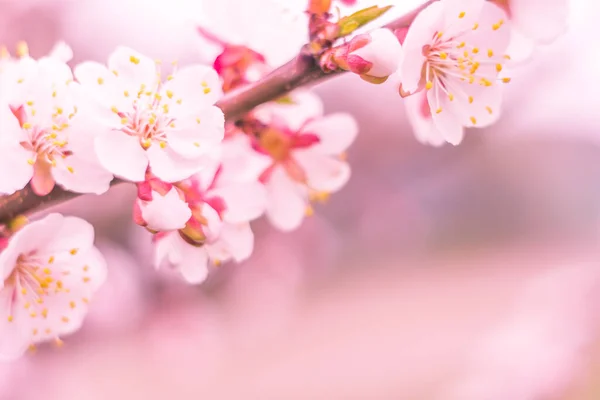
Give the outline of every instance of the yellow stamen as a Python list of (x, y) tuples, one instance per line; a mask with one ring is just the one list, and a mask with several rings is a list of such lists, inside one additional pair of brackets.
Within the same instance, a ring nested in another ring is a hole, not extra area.
[(17, 48), (16, 53), (18, 57), (24, 57), (29, 55), (29, 50), (27, 42), (21, 41), (17, 43)]

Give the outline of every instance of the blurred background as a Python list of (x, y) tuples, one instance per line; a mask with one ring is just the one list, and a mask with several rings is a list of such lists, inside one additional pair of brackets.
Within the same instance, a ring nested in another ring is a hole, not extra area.
[[(329, 112), (348, 111), (358, 119), (362, 132), (348, 154), (354, 172), (350, 183), (292, 234), (279, 233), (262, 220), (255, 224), (256, 250), (249, 262), (223, 265), (200, 287), (189, 287), (170, 274), (152, 269), (150, 235), (131, 221), (132, 186), (117, 187), (101, 197), (84, 196), (58, 208), (63, 212), (87, 218), (97, 228), (97, 243), (109, 261), (109, 279), (96, 298), (82, 331), (66, 339), (64, 347), (43, 346), (14, 364), (0, 365), (0, 399), (162, 399), (166, 398), (267, 399), (532, 400), (592, 400), (600, 398), (600, 64), (597, 30), (600, 6), (589, 0), (571, 0), (569, 32), (551, 46), (536, 49), (533, 61), (514, 69), (501, 120), (491, 128), (469, 131), (463, 145), (432, 148), (418, 144), (408, 124), (401, 100), (390, 86), (372, 86), (353, 76), (342, 76), (316, 87)], [(211, 19), (199, 0), (0, 0), (0, 43), (12, 47), (19, 40), (27, 40), (33, 57), (46, 54), (59, 39), (73, 46), (76, 62), (89, 59), (103, 62), (116, 45), (128, 45), (155, 58), (178, 59), (181, 64), (209, 60), (213, 54), (200, 43), (193, 26), (201, 17)], [(289, 28), (289, 47), (279, 35), (274, 57), (287, 60), (304, 40)], [(266, 0), (239, 0), (240, 4), (261, 3), (251, 7), (259, 14)], [(399, 11), (412, 9), (419, 1), (399, 3)], [(251, 23), (252, 14), (236, 17)]]

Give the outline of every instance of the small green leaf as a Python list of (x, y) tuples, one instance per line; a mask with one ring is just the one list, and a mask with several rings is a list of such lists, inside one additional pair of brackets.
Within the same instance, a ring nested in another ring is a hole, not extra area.
[(353, 13), (352, 15), (341, 18), (338, 22), (340, 29), (339, 37), (343, 37), (348, 35), (361, 27), (378, 18), (390, 9), (392, 6), (381, 7), (377, 6), (373, 6)]

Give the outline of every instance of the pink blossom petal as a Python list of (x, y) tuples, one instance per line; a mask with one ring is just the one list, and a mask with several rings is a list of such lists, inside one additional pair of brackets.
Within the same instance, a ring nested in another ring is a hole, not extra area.
[(176, 127), (168, 131), (167, 136), (168, 145), (177, 153), (181, 156), (187, 158), (196, 158), (214, 150), (215, 147), (223, 140), (224, 134), (224, 117), (222, 111), (217, 107), (212, 107), (197, 113), (198, 116), (179, 118), (176, 123)]
[(175, 153), (181, 157), (189, 159), (196, 159), (213, 150), (218, 145), (218, 141), (212, 140), (206, 140), (204, 133), (199, 128), (194, 129), (190, 129), (171, 131), (169, 132), (167, 137), (168, 145)]
[(163, 237), (156, 242), (155, 251), (155, 265), (158, 267), (166, 264), (176, 267), (182, 276), (188, 283), (195, 284), (202, 283), (206, 278), (208, 274), (208, 255), (206, 251), (203, 247), (196, 247), (189, 244), (184, 241), (176, 231)]
[(402, 81), (402, 87), (405, 92), (412, 93), (416, 91), (421, 80), (423, 65), (426, 57), (422, 54), (422, 46), (430, 42), (435, 33), (443, 30), (444, 16), (444, 6), (442, 1), (436, 1), (419, 13), (411, 25), (408, 31), (403, 44), (403, 53), (399, 71)]
[(218, 212), (208, 204), (204, 203), (202, 207), (202, 215), (206, 220), (206, 225), (203, 226), (203, 230), (208, 242), (211, 242), (218, 239), (221, 233), (222, 228), (224, 224)]
[(250, 257), (254, 248), (254, 236), (249, 223), (244, 223), (240, 224), (224, 224), (218, 241), (206, 246), (211, 259), (217, 259), (223, 261), (232, 258), (237, 262), (242, 262)]
[(54, 234), (51, 230), (61, 221), (62, 216), (58, 214), (50, 214), (41, 220), (26, 225), (18, 231), (19, 235), (14, 235), (9, 242), (8, 246), (0, 253), (0, 267), (3, 268), (2, 272), (4, 281), (8, 278), (14, 267), (19, 254), (26, 253), (40, 249), (47, 244)]
[(507, 47), (506, 53), (510, 55), (510, 61), (507, 63), (511, 66), (515, 66), (525, 61), (529, 60), (532, 56), (535, 49), (536, 42), (516, 29), (511, 29), (511, 36), (508, 48)]
[(203, 168), (210, 160), (209, 156), (193, 159), (184, 158), (168, 147), (164, 148), (153, 144), (146, 152), (149, 160), (149, 165), (154, 175), (165, 182), (176, 182), (188, 178)]
[(73, 52), (70, 46), (64, 42), (60, 41), (54, 45), (49, 54), (49, 57), (54, 58), (62, 62), (66, 63), (72, 60), (73, 56)]
[(123, 90), (118, 83), (117, 78), (105, 65), (95, 62), (87, 61), (77, 65), (74, 69), (74, 75), (77, 80), (83, 87), (84, 92), (78, 89), (77, 97), (78, 101), (84, 101), (86, 105), (92, 100), (85, 97), (90, 97), (104, 108), (103, 111), (112, 117), (111, 119), (115, 119), (115, 114), (110, 110), (112, 106), (123, 109), (127, 106), (128, 102)]
[(315, 94), (307, 90), (299, 89), (289, 94), (292, 104), (286, 103), (270, 102), (258, 107), (254, 111), (255, 117), (266, 123), (270, 123), (275, 119), (285, 121), (286, 125), (290, 130), (295, 131), (299, 130), (309, 120), (321, 117), (324, 111), (321, 99)]
[(152, 197), (152, 201), (146, 202), (141, 202), (141, 210), (143, 218), (149, 228), (156, 231), (164, 231), (175, 230), (184, 228), (186, 223), (192, 215), (192, 213), (185, 201), (180, 198), (177, 189), (173, 188), (163, 197), (157, 192), (153, 190)]
[(292, 181), (281, 167), (276, 167), (273, 171), (269, 180), (266, 185), (268, 193), (267, 213), (266, 214), (270, 222), (277, 228), (283, 231), (290, 231), (298, 228), (303, 220), (308, 202), (307, 203), (308, 194), (305, 188)]
[(342, 113), (334, 113), (307, 123), (301, 132), (316, 134), (319, 138), (320, 142), (313, 146), (313, 149), (323, 154), (338, 155), (344, 152), (354, 141), (358, 133), (358, 125), (356, 121), (350, 114)]
[(184, 279), (191, 284), (199, 284), (205, 281), (208, 275), (208, 254), (206, 249), (195, 247), (185, 243), (183, 261), (179, 265), (179, 271)]
[(483, 127), (491, 125), (497, 121), (501, 113), (501, 109), (503, 89), (500, 85), (494, 85), (486, 88), (482, 91), (469, 91), (474, 86), (465, 84), (464, 93), (468, 94), (472, 93), (472, 102), (464, 102), (459, 99), (454, 106), (461, 106), (463, 111), (459, 114), (463, 117), (461, 121), (464, 126), (471, 127)]
[[(27, 349), (30, 344), (30, 328), (28, 324), (31, 319), (23, 307), (16, 307), (12, 310), (7, 305), (12, 302), (13, 290), (0, 289), (0, 361), (12, 361), (20, 357)], [(13, 320), (9, 321), (9, 314)]]
[(158, 269), (164, 266), (173, 266), (181, 262), (182, 256), (181, 252), (179, 250), (179, 242), (176, 240), (180, 233), (176, 232), (171, 232), (156, 238), (154, 249), (154, 259), (153, 263), (155, 268)]
[[(175, 116), (182, 116), (193, 114), (196, 110), (209, 107), (222, 97), (222, 92), (220, 80), (215, 70), (210, 67), (198, 65), (181, 68), (173, 74), (173, 78), (164, 84), (161, 94), (163, 99), (169, 106)], [(178, 103), (181, 98), (182, 101)]]
[[(57, 254), (62, 253), (69, 254), (71, 259), (72, 255), (70, 254), (73, 249), (77, 249), (77, 252), (87, 252), (92, 248), (94, 240), (94, 230), (91, 224), (81, 218), (71, 217), (65, 217), (60, 214), (54, 213), (48, 215), (37, 223), (44, 223), (44, 230), (50, 231), (51, 237), (41, 244), (28, 244), (28, 246), (34, 246), (42, 251), (52, 252)], [(31, 239), (22, 239), (28, 241)]]
[(483, 52), (490, 50), (497, 56), (504, 55), (509, 44), (511, 35), (511, 26), (508, 17), (504, 11), (495, 5), (488, 1), (484, 1), (477, 19), (477, 29), (469, 29), (462, 39), (472, 46), (477, 47)]
[(68, 145), (73, 154), (63, 159), (57, 160), (57, 167), (53, 169), (52, 173), (57, 183), (67, 190), (83, 193), (90, 193), (101, 194), (107, 191), (113, 178), (112, 174), (101, 165), (96, 154), (94, 146), (94, 140), (97, 135), (107, 133), (102, 131), (102, 127), (89, 122), (89, 120), (82, 117), (77, 117), (70, 121)]
[[(437, 113), (438, 109), (434, 110), (432, 109), (431, 115), (435, 126), (445, 140), (450, 144), (457, 145), (461, 142), (464, 134), (463, 126), (453, 111), (451, 111), (453, 106), (452, 102), (446, 97), (442, 97), (439, 101), (439, 108), (442, 111)], [(429, 90), (427, 94), (428, 101), (430, 105), (436, 103), (434, 90)]]
[(222, 170), (219, 178), (220, 182), (246, 182), (254, 180), (258, 180), (258, 178), (273, 162), (270, 156), (259, 153), (252, 148), (250, 144), (250, 139), (245, 134), (237, 134), (232, 137), (226, 139), (222, 144)]
[(224, 220), (230, 223), (240, 223), (250, 221), (255, 219), (262, 215), (266, 207), (267, 195), (265, 187), (261, 184), (257, 182), (249, 182), (247, 183), (235, 184), (217, 188), (209, 192), (208, 196), (217, 196), (222, 198), (225, 202), (226, 206), (226, 210), (223, 216)]
[(72, 69), (64, 62), (57, 58), (51, 57), (44, 57), (37, 60), (38, 68), (38, 78), (44, 82), (50, 84), (58, 83), (62, 84), (73, 79)]
[(94, 160), (80, 156), (77, 152), (63, 160), (59, 160), (57, 167), (52, 169), (52, 174), (57, 184), (67, 190), (80, 193), (88, 193), (101, 194), (107, 191), (114, 176)]
[(350, 168), (348, 164), (338, 159), (309, 150), (301, 150), (294, 152), (294, 157), (305, 171), (307, 178), (307, 185), (314, 190), (328, 192), (336, 192), (347, 183), (350, 177)]
[(149, 90), (153, 88), (153, 84), (157, 81), (157, 74), (156, 65), (154, 61), (148, 57), (128, 47), (120, 46), (109, 56), (108, 63), (108, 68), (111, 72), (116, 70), (117, 79), (129, 83), (135, 90), (140, 90), (142, 84)]
[(396, 36), (388, 29), (377, 29), (369, 33), (371, 41), (365, 46), (349, 54), (357, 56), (368, 62), (373, 64), (367, 75), (377, 77), (387, 77), (397, 70), (400, 60), (402, 52), (402, 48)]
[(95, 150), (101, 165), (116, 176), (135, 182), (139, 182), (144, 181), (149, 157), (141, 146), (137, 138), (120, 132), (113, 131), (102, 134), (96, 137), (95, 142)]
[(34, 327), (38, 328), (39, 333), (35, 337), (35, 342), (54, 339), (59, 336), (67, 335), (79, 330), (88, 311), (88, 302), (106, 279), (107, 269), (106, 262), (97, 248), (91, 247), (85, 252), (79, 254), (70, 261), (69, 268), (70, 273), (60, 278), (64, 287), (68, 290), (58, 292), (45, 298), (44, 307), (48, 310), (47, 317), (34, 319)]
[[(447, 142), (435, 125), (432, 118), (425, 92), (421, 92), (404, 99), (404, 103), (407, 113), (407, 117), (412, 127), (416, 137), (419, 142), (437, 147), (441, 146)], [(427, 112), (426, 116), (423, 112), (423, 107), (426, 107)]]
[(471, 30), (475, 23), (481, 23), (479, 21), (482, 8), (486, 0), (443, 0), (445, 21), (444, 24), (446, 27), (442, 32), (443, 36), (451, 37), (466, 31)]
[(548, 44), (565, 32), (567, 28), (568, 4), (568, 0), (511, 0), (509, 4), (511, 16), (515, 24), (522, 33), (541, 43)]
[[(28, 161), (33, 155), (18, 144), (14, 143), (4, 143), (0, 142), (0, 171), (4, 171), (0, 175), (0, 193), (5, 194), (11, 194), (18, 190), (23, 189), (31, 179), (33, 175), (33, 166)], [(10, 133), (3, 130), (3, 134)]]

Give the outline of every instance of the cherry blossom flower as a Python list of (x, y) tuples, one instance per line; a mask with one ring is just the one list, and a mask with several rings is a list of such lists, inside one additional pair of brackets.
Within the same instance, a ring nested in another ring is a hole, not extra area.
[(400, 78), (402, 82), (399, 89), (401, 95), (405, 97), (423, 90), (427, 90), (427, 98), (433, 122), (446, 141), (455, 145), (461, 142), (464, 127), (484, 127), (496, 121), (499, 115), (502, 93), (502, 89), (498, 82), (508, 82), (510, 78), (498, 78), (504, 65), (509, 58), (504, 52), (508, 45), (510, 37), (506, 14), (497, 6), (481, 0), (458, 1), (450, 0), (441, 0), (430, 5), (418, 15), (409, 29), (403, 44), (404, 53), (399, 70)]
[(60, 337), (78, 331), (88, 310), (88, 303), (93, 295), (104, 281), (106, 276), (106, 267), (103, 257), (93, 244), (94, 232), (90, 224), (81, 219), (73, 217), (65, 217), (59, 214), (51, 214), (40, 220), (33, 222), (25, 226), (11, 237), (6, 248), (0, 254), (0, 266), (3, 278), (0, 291), (0, 359), (13, 359), (19, 357), (31, 344), (55, 339), (60, 344)]
[(21, 189), (30, 181), (33, 191), (39, 195), (46, 195), (53, 189), (56, 183), (65, 189), (82, 193), (102, 193), (108, 190), (112, 175), (101, 166), (95, 154), (93, 144), (94, 138), (89, 129), (89, 120), (79, 114), (77, 101), (72, 94), (77, 85), (73, 82), (70, 68), (55, 57), (46, 57), (37, 61), (29, 57), (23, 57), (8, 68), (2, 78), (6, 97), (0, 103), (0, 169), (6, 171), (11, 170), (11, 174), (3, 174), (0, 180), (0, 193), (9, 194)]
[(263, 166), (268, 159), (267, 167), (263, 169), (259, 180), (266, 185), (268, 193), (267, 217), (276, 228), (286, 231), (293, 230), (299, 227), (305, 215), (312, 213), (311, 200), (326, 198), (331, 193), (340, 190), (350, 178), (350, 167), (343, 159), (344, 153), (356, 137), (358, 130), (355, 120), (348, 114), (338, 113), (322, 117), (322, 106), (317, 97), (308, 93), (303, 93), (303, 101), (299, 96), (293, 105), (268, 104), (257, 109), (255, 115), (266, 125), (252, 141), (248, 140), (246, 145), (263, 154), (262, 160), (255, 160)]
[[(207, 277), (209, 265), (216, 265), (232, 259), (238, 262), (245, 260), (252, 254), (254, 239), (249, 222), (261, 216), (265, 209), (266, 199), (265, 188), (256, 180), (244, 182), (235, 182), (221, 179), (221, 174), (229, 167), (215, 163), (213, 168), (208, 168), (189, 179), (175, 185), (191, 211), (192, 215), (183, 228), (177, 231), (162, 232), (156, 235), (155, 258), (155, 267), (170, 265), (180, 272), (184, 279), (192, 284), (201, 283)], [(147, 211), (148, 218), (159, 219), (169, 219), (164, 210), (157, 207)], [(235, 175), (235, 171), (230, 171), (229, 174)]]
[(199, 65), (187, 67), (177, 70), (162, 83), (155, 61), (127, 47), (119, 47), (109, 56), (108, 67), (94, 62), (85, 62), (77, 66), (74, 72), (83, 89), (80, 94), (87, 99), (81, 109), (97, 121), (95, 145), (95, 150), (102, 165), (117, 176), (135, 182), (143, 182), (149, 166), (155, 176), (166, 182), (175, 182), (187, 178), (202, 169), (223, 138), (224, 130), (224, 119), (222, 111), (213, 105), (222, 93), (216, 72), (211, 68)]

